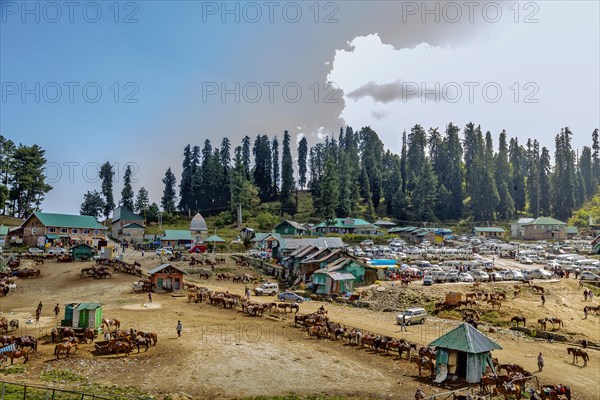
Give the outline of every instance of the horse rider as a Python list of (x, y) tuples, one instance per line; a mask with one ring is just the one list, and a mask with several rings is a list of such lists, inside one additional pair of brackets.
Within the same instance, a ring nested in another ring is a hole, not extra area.
[(55, 318), (57, 318), (57, 317), (60, 312), (60, 308), (58, 303), (57, 303), (53, 310), (54, 314), (55, 314)]

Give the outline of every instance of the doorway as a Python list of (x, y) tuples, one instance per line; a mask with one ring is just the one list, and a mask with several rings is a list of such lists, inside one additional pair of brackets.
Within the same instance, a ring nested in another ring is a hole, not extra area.
[(456, 374), (459, 378), (466, 378), (467, 360), (467, 353), (458, 351)]

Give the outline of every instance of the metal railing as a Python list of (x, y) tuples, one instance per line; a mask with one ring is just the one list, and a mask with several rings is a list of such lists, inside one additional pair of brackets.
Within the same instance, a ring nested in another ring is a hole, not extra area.
[(127, 395), (100, 395), (70, 390), (60, 389), (45, 386), (22, 383), (0, 381), (0, 400), (90, 400), (142, 400), (149, 399), (150, 397)]

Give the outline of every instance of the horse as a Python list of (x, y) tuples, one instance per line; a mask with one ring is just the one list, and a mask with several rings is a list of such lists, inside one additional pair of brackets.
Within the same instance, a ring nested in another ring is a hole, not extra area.
[(526, 318), (521, 316), (515, 316), (511, 318), (511, 323), (515, 322), (517, 327), (518, 327), (520, 322), (524, 322), (523, 323), (524, 328), (526, 325)]
[(436, 353), (433, 349), (428, 346), (424, 346), (424, 347), (419, 348), (418, 355), (419, 353), (419, 357), (425, 357), (431, 360), (435, 360), (436, 358)]
[(0, 320), (0, 328), (4, 330), (6, 332), (8, 332), (9, 324), (8, 325), (8, 320), (4, 317), (3, 316)]
[(544, 294), (544, 288), (540, 286), (534, 285), (532, 286), (530, 287), (532, 287), (534, 291), (536, 291), (537, 294)]
[(587, 352), (583, 350), (576, 348), (570, 347), (568, 348), (567, 349), (567, 353), (571, 355), (573, 355), (573, 359), (572, 363), (578, 363), (578, 357), (582, 357), (584, 364), (583, 366), (587, 366), (587, 362), (589, 361), (589, 356)]
[(120, 329), (120, 321), (116, 319), (107, 319), (103, 318), (102, 321), (102, 325), (106, 326), (106, 330), (110, 330), (110, 327), (114, 325), (115, 329)]
[(481, 376), (480, 385), (480, 390), (482, 394), (487, 394), (489, 389), (487, 388), (490, 386), (496, 386), (497, 382), (496, 376), (492, 374), (485, 374)]
[(111, 344), (110, 348), (109, 348), (111, 352), (116, 351), (117, 356), (122, 351), (126, 352), (125, 353), (125, 356), (128, 356), (130, 352), (131, 348), (131, 345), (127, 342), (118, 340)]
[(60, 353), (65, 353), (65, 357), (69, 357), (69, 356), (71, 349), (78, 349), (78, 347), (77, 343), (66, 342), (64, 343), (60, 343), (55, 346), (54, 355), (56, 355), (58, 361)]
[(137, 347), (138, 353), (140, 353), (140, 346), (145, 346), (145, 352), (147, 352), (149, 348), (151, 340), (142, 336), (138, 335), (132, 345), (133, 346)]
[(407, 360), (410, 360), (411, 352), (412, 349), (417, 350), (417, 348), (416, 344), (412, 343), (411, 344), (407, 343), (401, 343), (398, 345), (398, 349), (399, 357), (402, 358), (403, 351), (407, 353)]
[(521, 386), (517, 384), (508, 382), (505, 382), (500, 385), (494, 388), (493, 393), (494, 397), (501, 394), (504, 395), (505, 400), (508, 400), (511, 395), (517, 399), (521, 399)]
[(19, 321), (18, 319), (14, 319), (10, 321), (9, 325), (11, 329), (11, 331), (18, 330), (19, 326)]
[(419, 371), (419, 376), (421, 376), (423, 367), (424, 368), (430, 370), (431, 375), (432, 379), (434, 375), (435, 365), (433, 361), (427, 357), (416, 357), (412, 360), (417, 363)]
[(37, 339), (31, 336), (23, 336), (18, 339), (20, 339), (18, 344), (19, 344), (21, 348), (29, 347), (33, 353), (37, 351), (37, 343), (38, 345)]
[(540, 394), (542, 400), (558, 400), (560, 396), (566, 396), (567, 400), (571, 400), (571, 391), (569, 386), (563, 385), (545, 385), (540, 388)]
[(538, 324), (544, 329), (542, 330), (547, 330), (547, 323), (546, 319), (538, 319)]
[(87, 344), (89, 339), (92, 343), (94, 341), (95, 337), (94, 331), (90, 328), (86, 328), (84, 332), (84, 338)]
[(27, 363), (29, 359), (29, 351), (26, 349), (20, 349), (22, 350), (13, 351), (9, 351), (2, 353), (2, 356), (11, 360), (11, 365), (13, 365), (15, 357), (16, 358), (24, 358), (24, 362), (23, 365)]
[(292, 312), (292, 310), (295, 310), (295, 314), (297, 314), (299, 312), (299, 308), (300, 308), (298, 303), (293, 303), (289, 305), (290, 309), (290, 312)]
[(554, 325), (556, 324), (560, 327), (564, 327), (564, 324), (562, 320), (558, 318), (546, 318), (546, 321), (551, 323), (554, 330)]
[(489, 302), (493, 310), (496, 305), (498, 308), (499, 311), (501, 307), (501, 302), (498, 300), (493, 300), (489, 301)]

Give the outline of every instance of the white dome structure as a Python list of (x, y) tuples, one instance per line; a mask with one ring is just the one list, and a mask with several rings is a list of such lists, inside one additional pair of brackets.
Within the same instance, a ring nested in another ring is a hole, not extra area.
[(193, 218), (191, 221), (190, 227), (190, 231), (195, 232), (206, 232), (208, 231), (205, 219), (203, 217), (200, 213), (197, 213)]

